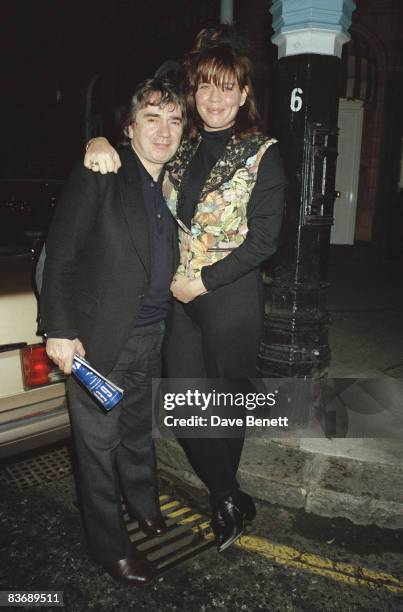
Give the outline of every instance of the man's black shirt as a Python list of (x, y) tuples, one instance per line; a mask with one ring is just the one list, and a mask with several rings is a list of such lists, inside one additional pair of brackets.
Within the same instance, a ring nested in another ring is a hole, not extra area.
[(150, 283), (135, 324), (137, 326), (149, 325), (165, 319), (168, 311), (171, 295), (169, 288), (174, 274), (174, 243), (176, 236), (175, 223), (162, 194), (162, 183), (164, 170), (161, 171), (158, 181), (155, 182), (136, 155), (142, 183), (144, 201), (148, 219), (149, 237), (151, 260)]

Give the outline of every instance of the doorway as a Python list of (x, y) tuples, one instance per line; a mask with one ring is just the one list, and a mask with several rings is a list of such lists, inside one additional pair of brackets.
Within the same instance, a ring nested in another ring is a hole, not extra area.
[(334, 206), (334, 221), (331, 231), (330, 244), (341, 244), (350, 245), (354, 244), (357, 201), (360, 163), (363, 117), (363, 101), (340, 99), (338, 121), (339, 134), (338, 143), (338, 154), (336, 172), (336, 189), (338, 193)]

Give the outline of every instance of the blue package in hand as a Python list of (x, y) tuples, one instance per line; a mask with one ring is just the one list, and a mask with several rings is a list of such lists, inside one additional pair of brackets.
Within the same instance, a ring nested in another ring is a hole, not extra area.
[(123, 390), (96, 371), (85, 359), (76, 354), (73, 360), (72, 371), (74, 375), (98, 401), (105, 410), (109, 411), (123, 398)]

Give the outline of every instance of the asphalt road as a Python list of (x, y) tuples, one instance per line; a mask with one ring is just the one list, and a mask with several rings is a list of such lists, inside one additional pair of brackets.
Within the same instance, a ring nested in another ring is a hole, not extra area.
[[(67, 473), (60, 478), (21, 489), (10, 483), (4, 483), (4, 471), (0, 494), (0, 590), (64, 591), (64, 610), (76, 612), (83, 610), (110, 611), (190, 611), (237, 610), (303, 611), (403, 611), (403, 533), (374, 527), (358, 527), (344, 519), (327, 519), (267, 504), (258, 504), (258, 516), (252, 529), (235, 545), (220, 555), (212, 547), (163, 573), (149, 586), (139, 589), (116, 582), (88, 557), (81, 529), (73, 476)], [(206, 507), (206, 500), (200, 496), (195, 500), (175, 484), (162, 478), (162, 492), (166, 499), (180, 499), (202, 514)], [(60, 607), (45, 607), (41, 610), (60, 610)]]

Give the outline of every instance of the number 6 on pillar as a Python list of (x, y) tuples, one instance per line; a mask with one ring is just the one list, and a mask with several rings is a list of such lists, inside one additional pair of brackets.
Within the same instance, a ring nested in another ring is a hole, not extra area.
[(298, 87), (295, 87), (291, 92), (290, 104), (290, 108), (293, 112), (297, 112), (301, 110), (303, 103), (301, 95), (298, 95), (303, 93), (302, 89)]

